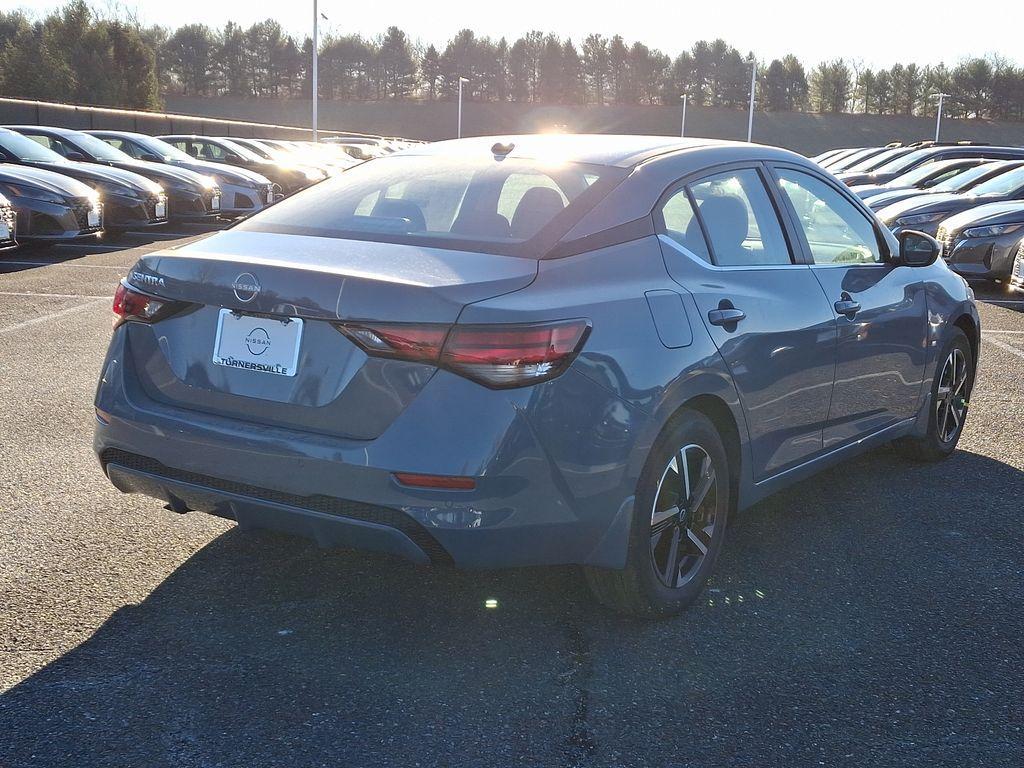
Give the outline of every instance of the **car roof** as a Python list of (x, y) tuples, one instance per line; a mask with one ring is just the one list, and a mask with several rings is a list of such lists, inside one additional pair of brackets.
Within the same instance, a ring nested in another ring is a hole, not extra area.
[(742, 143), (700, 138), (687, 138), (659, 136), (593, 134), (526, 134), (467, 138), (441, 141), (401, 150), (401, 154), (425, 156), (441, 155), (448, 156), (491, 156), (495, 144), (512, 144), (514, 148), (506, 155), (511, 158), (556, 160), (562, 162), (574, 162), (628, 168), (653, 157), (675, 151), (708, 146), (746, 146)]
[(66, 136), (77, 134), (83, 132), (77, 130), (51, 126), (29, 125), (9, 125), (5, 127), (17, 132), (25, 130), (47, 134)]

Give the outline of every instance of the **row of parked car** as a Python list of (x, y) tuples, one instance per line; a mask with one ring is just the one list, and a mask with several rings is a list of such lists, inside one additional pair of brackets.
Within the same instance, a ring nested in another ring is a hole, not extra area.
[(988, 145), (970, 142), (942, 143), (928, 141), (904, 145), (834, 149), (813, 158), (850, 187), (896, 235), (905, 230), (923, 231), (939, 240), (942, 256), (953, 270), (967, 278), (989, 280), (1024, 289), (1024, 147)]
[(159, 226), (171, 220), (186, 221), (241, 217), (255, 212), (281, 198), (319, 182), (365, 160), (405, 147), (404, 141), (345, 136), (325, 143), (268, 139), (182, 135), (151, 136), (133, 132), (110, 130), (80, 131), (49, 126), (19, 125), (0, 128), (0, 250), (23, 244), (50, 244)]

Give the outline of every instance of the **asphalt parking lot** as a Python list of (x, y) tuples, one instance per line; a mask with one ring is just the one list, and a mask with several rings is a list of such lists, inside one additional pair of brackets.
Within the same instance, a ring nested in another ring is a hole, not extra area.
[(140, 253), (204, 235), (204, 230), (177, 227), (172, 231), (128, 235), (121, 241), (0, 255), (0, 652), (0, 766), (176, 766), (474, 766), (1024, 766), (1024, 502), (1024, 294), (979, 293), (984, 331), (982, 367), (960, 451), (942, 465), (910, 465), (885, 448), (788, 490), (751, 509), (732, 527), (718, 574), (701, 603), (676, 620), (644, 624), (611, 616), (595, 605), (573, 569), (527, 569), (486, 574), (417, 568), (387, 557), (317, 548), (303, 541), (265, 533), (240, 534), (230, 523), (201, 514), (174, 515), (146, 498), (120, 495), (107, 484), (91, 452), (93, 388), (108, 339), (113, 288)]

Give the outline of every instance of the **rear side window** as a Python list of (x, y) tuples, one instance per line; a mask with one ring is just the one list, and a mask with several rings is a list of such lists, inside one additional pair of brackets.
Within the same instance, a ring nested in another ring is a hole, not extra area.
[(240, 229), (331, 237), (377, 240), (535, 257), (543, 255), (528, 244), (544, 233), (559, 235), (574, 221), (573, 210), (598, 200), (625, 175), (624, 169), (575, 163), (544, 163), (532, 160), (429, 156), (399, 155), (369, 161), (281, 202), (239, 225)]
[(758, 172), (752, 169), (744, 169), (711, 176), (690, 185), (690, 193), (697, 205), (697, 211), (709, 240), (714, 263), (721, 266), (747, 266), (791, 264), (792, 260), (777, 214)]
[(663, 204), (660, 212), (664, 227), (664, 234), (691, 253), (708, 262), (712, 261), (696, 212), (690, 200), (688, 190), (684, 187), (672, 194)]

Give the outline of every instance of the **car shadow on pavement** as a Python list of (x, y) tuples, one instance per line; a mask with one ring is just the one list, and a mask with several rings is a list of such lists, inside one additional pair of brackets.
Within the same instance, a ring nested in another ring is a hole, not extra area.
[[(770, 744), (797, 760), (805, 732), (815, 739), (805, 757), (841, 758), (898, 731), (917, 759), (928, 755), (926, 744), (972, 758), (1006, 755), (969, 742), (950, 745), (934, 735), (948, 727), (946, 695), (956, 688), (957, 723), (969, 717), (974, 687), (986, 688), (990, 696), (974, 705), (990, 721), (998, 705), (1000, 662), (960, 646), (958, 623), (935, 619), (935, 603), (969, 591), (971, 616), (985, 605), (980, 585), (1019, 567), (1019, 498), (1024, 472), (967, 450), (939, 465), (907, 464), (884, 448), (774, 496), (750, 510), (734, 526), (715, 581), (699, 603), (678, 619), (647, 623), (610, 615), (594, 604), (575, 568), (553, 568), (482, 572), (418, 568), (384, 556), (327, 550), (277, 534), (228, 530), (184, 563), (140, 604), (121, 608), (88, 640), (0, 696), (0, 766), (305, 766), (576, 765), (665, 765), (671, 756), (700, 761), (729, 744), (729, 755), (771, 765)], [(845, 724), (821, 742), (832, 715), (819, 710), (839, 694)], [(630, 723), (669, 724), (672, 728), (631, 745)], [(922, 678), (929, 684), (916, 712), (898, 709)], [(1010, 640), (996, 624), (983, 627), (991, 644)], [(966, 478), (986, 496), (964, 497), (958, 478)], [(820, 687), (848, 672), (840, 694)], [(883, 698), (894, 684), (903, 690), (890, 701)], [(771, 708), (759, 694), (781, 696)], [(696, 726), (714, 721), (714, 732)]]

